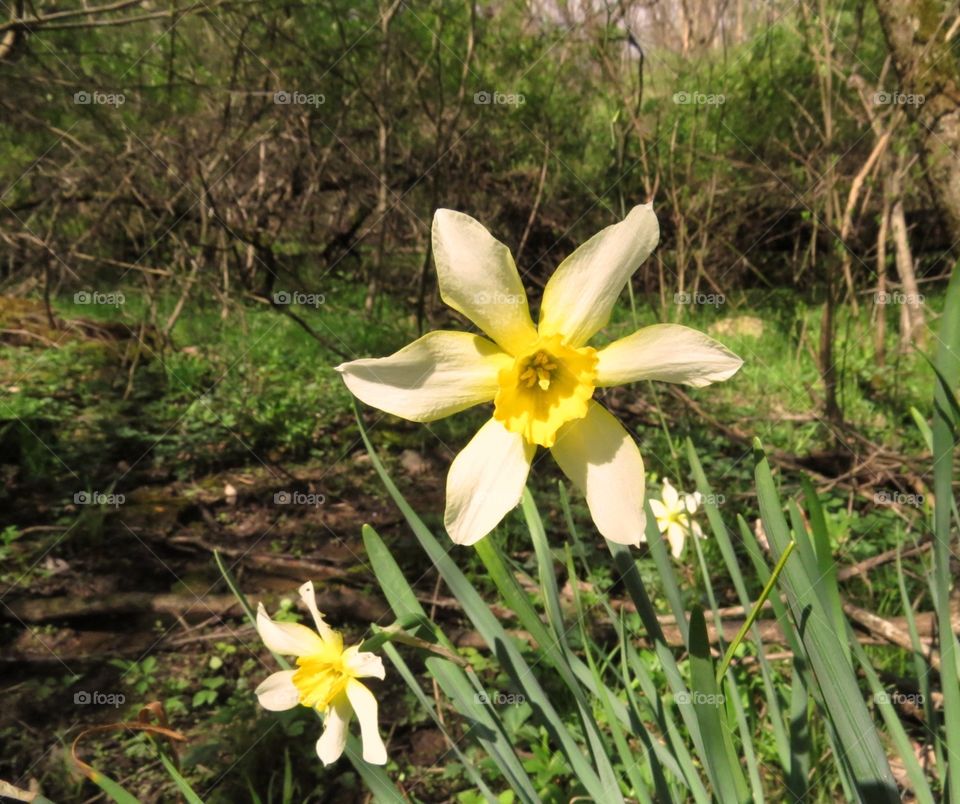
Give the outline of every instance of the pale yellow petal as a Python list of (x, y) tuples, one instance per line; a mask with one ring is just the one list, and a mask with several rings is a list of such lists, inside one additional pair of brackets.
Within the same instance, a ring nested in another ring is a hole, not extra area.
[(530, 316), (525, 291), (509, 249), (493, 237), (483, 225), (468, 215), (447, 209), (440, 209), (435, 212), (432, 230), (432, 243), (441, 297), (446, 304), (463, 314), (508, 352), (518, 354), (538, 337)]
[(661, 499), (669, 511), (674, 512), (678, 507), (679, 495), (677, 491), (672, 485), (669, 480), (664, 478), (661, 493)]
[(587, 416), (566, 425), (561, 429), (551, 452), (564, 472), (586, 497), (591, 516), (599, 531), (605, 538), (616, 543), (636, 545), (644, 540), (644, 471), (642, 459), (637, 445), (616, 419), (597, 402), (591, 402)]
[(339, 759), (345, 748), (351, 712), (350, 706), (346, 700), (340, 699), (328, 708), (324, 718), (324, 730), (316, 745), (316, 753), (325, 766), (332, 764)]
[(643, 328), (611, 344), (598, 352), (597, 386), (618, 385), (643, 380), (657, 380), (684, 384), (694, 387), (700, 387), (730, 378), (741, 366), (743, 361), (719, 342), (699, 331), (679, 325), (659, 324)]
[(333, 629), (324, 621), (323, 616), (319, 610), (316, 601), (314, 586), (312, 581), (307, 581), (300, 587), (298, 591), (302, 601), (310, 612), (316, 626), (318, 632), (324, 641), (337, 641), (336, 635)]
[(671, 552), (674, 558), (678, 558), (682, 553), (686, 535), (686, 529), (678, 523), (674, 522), (669, 526), (666, 536), (671, 548)]
[(267, 648), (281, 655), (301, 656), (316, 653), (323, 649), (323, 641), (318, 634), (306, 626), (296, 623), (277, 622), (270, 619), (262, 603), (258, 605), (257, 622), (257, 629), (260, 636)]
[(385, 670), (381, 657), (371, 652), (349, 651), (345, 653), (345, 661), (351, 672), (357, 677), (374, 677), (382, 680), (385, 676)]
[(354, 712), (360, 725), (363, 750), (362, 755), (365, 761), (372, 764), (382, 765), (387, 763), (387, 756), (386, 747), (379, 733), (377, 700), (369, 689), (358, 681), (352, 680), (347, 684), (346, 693)]
[(428, 422), (445, 417), (481, 403), (491, 401), (497, 392), (499, 371), (513, 364), (511, 358), (493, 343), (479, 336), (463, 332), (436, 331), (427, 334), (389, 357), (351, 361), (337, 367), (350, 391), (364, 403), (400, 417), (417, 422)]
[(633, 273), (655, 248), (659, 238), (659, 224), (650, 204), (635, 206), (623, 221), (607, 227), (578, 248), (560, 264), (546, 285), (541, 306), (539, 331), (542, 336), (561, 334), (569, 345), (576, 347), (582, 345), (607, 323), (616, 302)]
[(480, 429), (452, 463), (447, 479), (445, 525), (450, 537), (456, 544), (469, 545), (486, 536), (520, 500), (536, 446), (528, 443), (518, 434), (509, 431), (498, 421), (491, 419)]
[(299, 693), (293, 681), (294, 670), (284, 670), (273, 673), (256, 688), (255, 693), (261, 706), (270, 711), (284, 711), (295, 707), (299, 701)]

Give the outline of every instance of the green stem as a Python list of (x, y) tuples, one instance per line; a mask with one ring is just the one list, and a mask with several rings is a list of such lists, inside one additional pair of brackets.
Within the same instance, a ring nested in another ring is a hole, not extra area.
[(745, 637), (748, 631), (756, 621), (766, 601), (772, 592), (778, 578), (795, 546), (795, 541), (791, 540), (778, 561), (767, 583), (746, 620), (729, 646), (718, 669), (716, 678), (719, 685), (729, 666), (737, 649)]

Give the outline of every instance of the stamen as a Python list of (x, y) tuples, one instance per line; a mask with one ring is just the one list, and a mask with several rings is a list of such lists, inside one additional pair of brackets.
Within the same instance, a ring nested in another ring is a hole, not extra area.
[(519, 381), (528, 388), (533, 388), (535, 384), (543, 391), (549, 390), (557, 364), (552, 360), (552, 356), (543, 351), (539, 351), (528, 360), (525, 370), (519, 375)]

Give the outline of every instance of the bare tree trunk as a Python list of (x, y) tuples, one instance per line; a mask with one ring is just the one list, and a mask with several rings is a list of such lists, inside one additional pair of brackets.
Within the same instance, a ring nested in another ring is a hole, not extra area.
[(875, 4), (905, 97), (905, 109), (920, 125), (920, 137), (929, 181), (936, 197), (955, 249), (960, 241), (960, 154), (960, 63), (947, 33), (957, 34), (954, 30), (948, 30), (949, 15), (955, 14), (955, 3), (938, 0), (874, 0)]
[(900, 304), (900, 351), (906, 351), (914, 343), (921, 347), (925, 344), (925, 324), (920, 293), (918, 288), (902, 200), (901, 186), (902, 164), (893, 174), (892, 182), (893, 204), (891, 210), (891, 230), (894, 240), (897, 271), (899, 275), (902, 292), (894, 297), (888, 295)]
[(885, 305), (880, 302), (886, 298), (887, 286), (886, 261), (886, 242), (888, 233), (890, 213), (890, 196), (886, 187), (885, 191), (883, 205), (877, 239), (877, 253), (876, 258), (878, 279), (877, 284), (877, 291), (874, 297), (874, 313), (876, 317), (874, 332), (874, 339), (875, 359), (878, 366), (883, 367), (886, 361), (886, 320)]
[(381, 41), (380, 46), (380, 79), (375, 109), (378, 120), (377, 201), (375, 211), (378, 222), (378, 236), (374, 262), (368, 275), (367, 290), (364, 306), (366, 314), (372, 314), (379, 287), (384, 258), (388, 223), (388, 214), (390, 122), (387, 106), (390, 89), (390, 27), (399, 5), (398, 0), (389, 6), (381, 4), (380, 15)]

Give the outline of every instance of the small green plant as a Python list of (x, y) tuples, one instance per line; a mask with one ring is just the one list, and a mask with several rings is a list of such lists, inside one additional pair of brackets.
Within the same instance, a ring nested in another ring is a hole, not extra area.
[(6, 562), (12, 557), (13, 553), (12, 547), (15, 542), (22, 537), (22, 533), (18, 527), (11, 525), (0, 531), (0, 562)]
[(138, 698), (144, 698), (154, 693), (158, 687), (158, 680), (157, 675), (159, 668), (158, 659), (154, 656), (148, 656), (140, 660), (134, 660), (116, 659), (110, 660), (110, 664), (122, 671), (122, 682), (132, 688)]

